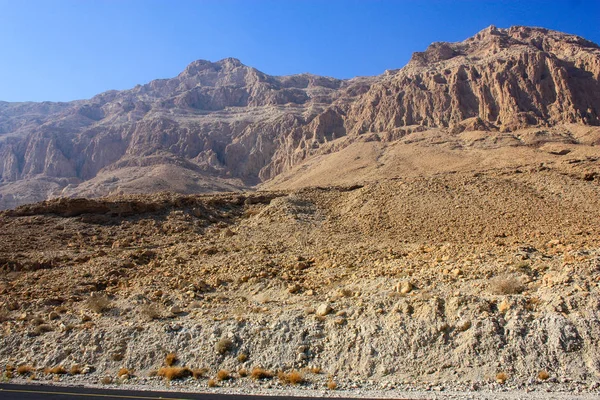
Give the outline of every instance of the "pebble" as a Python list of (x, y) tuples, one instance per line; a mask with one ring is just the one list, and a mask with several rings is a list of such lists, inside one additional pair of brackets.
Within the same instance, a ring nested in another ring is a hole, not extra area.
[(319, 316), (325, 316), (329, 314), (333, 310), (331, 306), (329, 304), (325, 303), (323, 303), (317, 308), (316, 313)]

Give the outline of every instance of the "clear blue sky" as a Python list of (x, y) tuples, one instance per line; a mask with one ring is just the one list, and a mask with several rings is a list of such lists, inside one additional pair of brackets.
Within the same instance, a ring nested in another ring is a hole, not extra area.
[(262, 1), (258, 0), (195, 0), (0, 0), (0, 101), (64, 101), (86, 98), (110, 89), (126, 89), (153, 79), (176, 76), (190, 62), (197, 59), (218, 60), (227, 57), (234, 57), (269, 74), (282, 75), (306, 72), (342, 78), (381, 74), (384, 70), (404, 67), (413, 51), (422, 51), (433, 41), (461, 41), (492, 24), (502, 28), (517, 25), (541, 26), (576, 34), (600, 43), (600, 0), (449, 1), (301, 0)]

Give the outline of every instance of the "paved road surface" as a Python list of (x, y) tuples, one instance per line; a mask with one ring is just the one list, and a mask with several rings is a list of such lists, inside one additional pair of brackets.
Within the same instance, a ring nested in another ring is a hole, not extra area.
[[(174, 392), (135, 391), (121, 390), (95, 389), (79, 387), (68, 387), (41, 385), (30, 385), (0, 384), (0, 400), (73, 400), (77, 399), (90, 400), (107, 400), (134, 399), (155, 400), (159, 399), (172, 400), (254, 400), (263, 399), (273, 400), (306, 399), (301, 397), (267, 396), (232, 395), (222, 394), (207, 394)], [(337, 398), (334, 400), (351, 400), (349, 399)], [(315, 397), (311, 399), (319, 399)]]

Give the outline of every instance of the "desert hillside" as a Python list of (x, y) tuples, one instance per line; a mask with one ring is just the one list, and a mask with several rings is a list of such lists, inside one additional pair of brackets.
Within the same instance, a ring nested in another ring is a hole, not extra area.
[(412, 390), (459, 391), (459, 398), (519, 391), (543, 398), (550, 392), (585, 393), (592, 398), (600, 389), (600, 104), (600, 48), (581, 38), (539, 28), (514, 27), (506, 30), (491, 27), (460, 43), (434, 43), (403, 68), (376, 77), (339, 80), (308, 75), (273, 78), (230, 58), (216, 63), (196, 61), (177, 77), (72, 103), (0, 104), (1, 204), (0, 221), (0, 361), (4, 379), (209, 390), (269, 390), (293, 385), (305, 389), (345, 389), (364, 396), (379, 388), (390, 396), (407, 398)]
[[(199, 389), (214, 385), (236, 388), (259, 383), (259, 387), (285, 386), (289, 373), (298, 372), (307, 388), (322, 388), (334, 381), (338, 388), (390, 389), (443, 388), (450, 390), (597, 390), (600, 371), (599, 332), (600, 321), (599, 288), (600, 187), (590, 176), (597, 172), (597, 161), (584, 156), (548, 166), (442, 173), (429, 177), (409, 177), (359, 185), (261, 192), (253, 194), (194, 195), (157, 194), (98, 199), (58, 199), (5, 212), (0, 217), (2, 333), (1, 361), (15, 378), (164, 386), (164, 357), (176, 353), (186, 387)], [(258, 367), (281, 377), (256, 380), (249, 375)], [(219, 382), (219, 371), (226, 371), (231, 377)], [(76, 371), (71, 375), (55, 375), (60, 369)]]

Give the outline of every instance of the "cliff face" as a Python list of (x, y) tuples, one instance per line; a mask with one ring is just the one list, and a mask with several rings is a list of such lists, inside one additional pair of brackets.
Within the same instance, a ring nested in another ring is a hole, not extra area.
[(577, 37), (543, 29), (516, 27), (505, 30), (490, 27), (462, 43), (434, 43), (425, 52), (415, 53), (406, 67), (381, 79), (350, 109), (358, 132), (391, 130), (399, 126), (418, 124), (429, 127), (458, 127), (465, 130), (464, 123), (473, 117), (478, 129), (494, 129), (502, 131), (512, 131), (530, 126), (549, 126), (561, 123), (599, 125), (600, 99), (600, 48), (595, 44)]
[[(65, 103), (0, 103), (0, 207), (4, 208), (59, 195), (79, 195), (96, 196), (118, 191), (132, 192), (154, 190), (148, 181), (163, 182), (157, 187), (181, 191), (224, 190), (256, 184), (274, 177), (324, 149), (323, 145), (345, 136), (347, 144), (367, 133), (377, 133), (382, 140), (394, 140), (413, 130), (444, 128), (456, 133), (468, 130), (483, 130), (509, 132), (532, 126), (545, 127), (568, 123), (595, 126), (600, 124), (600, 48), (595, 44), (578, 37), (544, 29), (520, 27), (501, 29), (491, 27), (460, 43), (434, 43), (425, 52), (415, 53), (406, 67), (376, 77), (339, 80), (306, 74), (281, 77), (270, 76), (228, 58), (217, 62), (195, 61), (175, 78), (158, 80), (124, 91), (109, 91), (88, 100)], [(169, 166), (167, 177), (158, 166)]]

